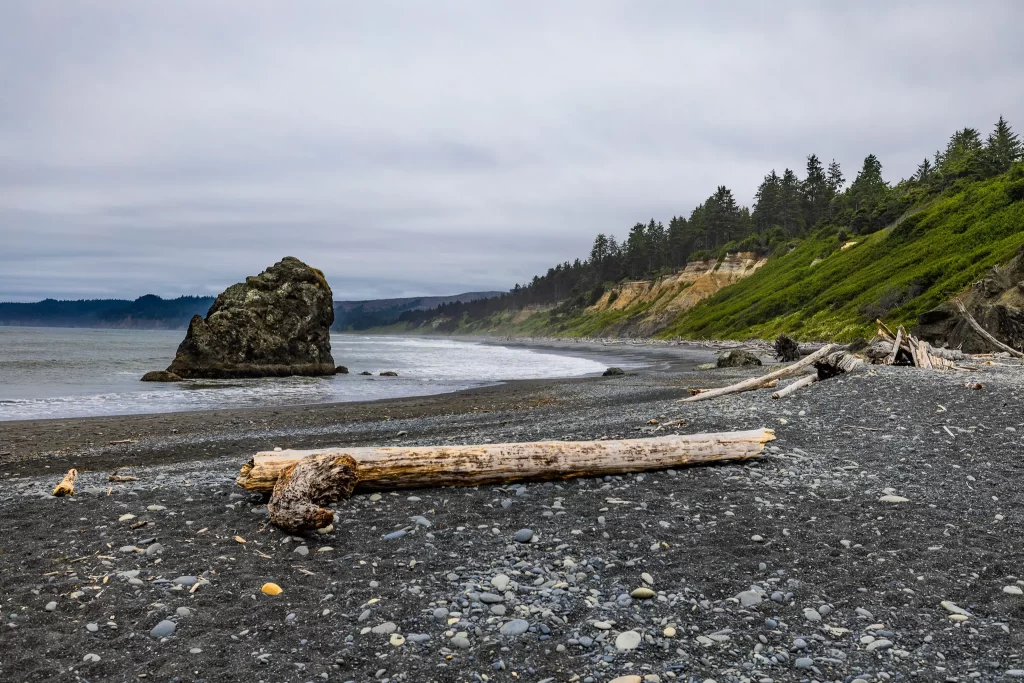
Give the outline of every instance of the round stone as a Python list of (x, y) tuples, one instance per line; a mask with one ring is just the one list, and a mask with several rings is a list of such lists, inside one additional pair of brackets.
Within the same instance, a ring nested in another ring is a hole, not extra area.
[(516, 636), (528, 631), (529, 627), (529, 622), (522, 619), (514, 619), (502, 625), (500, 629), (500, 634), (507, 636)]
[(510, 578), (504, 574), (499, 574), (491, 579), (491, 585), (499, 591), (505, 591), (508, 586), (510, 582)]
[(1007, 585), (1002, 589), (1005, 594), (1014, 595), (1020, 595), (1024, 594), (1024, 590), (1020, 587), (1015, 585)]
[(799, 669), (809, 669), (813, 667), (813, 660), (809, 657), (800, 657), (795, 660), (794, 666)]
[(385, 622), (376, 626), (371, 629), (372, 632), (379, 635), (384, 634), (391, 634), (397, 630), (397, 626), (394, 622)]
[(176, 623), (166, 619), (161, 621), (151, 630), (150, 635), (152, 638), (159, 639), (173, 635), (176, 629)]
[(405, 643), (405, 638), (401, 635), (397, 633), (392, 633), (390, 637), (389, 642), (392, 646), (399, 647)]
[(55, 601), (50, 601), (44, 607), (45, 611), (52, 612), (56, 610), (57, 606), (57, 602)]
[(601, 621), (595, 621), (593, 624), (594, 627), (600, 630), (611, 630), (611, 625), (609, 622)]
[(90, 663), (98, 663), (101, 659), (99, 655), (93, 653), (89, 653), (83, 656), (83, 662)]
[(407, 530), (401, 529), (390, 533), (383, 536), (383, 540), (395, 540), (399, 539), (403, 537), (407, 534)]
[(755, 606), (761, 603), (763, 598), (758, 592), (750, 590), (752, 591), (745, 591), (738, 594), (737, 597), (743, 607), (750, 607)]
[(261, 588), (261, 592), (269, 596), (275, 596), (280, 594), (283, 592), (281, 587), (274, 583), (265, 583)]
[(514, 541), (521, 543), (527, 543), (531, 541), (534, 536), (534, 531), (528, 528), (524, 528), (517, 531), (514, 536)]
[(674, 638), (677, 633), (676, 628), (669, 626), (664, 629), (663, 635), (668, 638)]
[(455, 647), (461, 649), (467, 649), (471, 647), (470, 641), (464, 636), (459, 636), (457, 635), (450, 640), (451, 644)]
[(191, 612), (190, 608), (182, 606), (176, 609), (176, 613), (178, 616), (183, 618), (191, 616), (192, 612)]
[(89, 623), (87, 624), (86, 625), (86, 630), (92, 633), (94, 633), (98, 631), (99, 630), (99, 626), (95, 623)]
[(631, 630), (620, 633), (615, 640), (616, 649), (620, 651), (627, 651), (635, 649), (640, 645), (642, 639), (640, 633)]
[(761, 535), (755, 534), (751, 536), (751, 541), (759, 543), (764, 541), (764, 539)]

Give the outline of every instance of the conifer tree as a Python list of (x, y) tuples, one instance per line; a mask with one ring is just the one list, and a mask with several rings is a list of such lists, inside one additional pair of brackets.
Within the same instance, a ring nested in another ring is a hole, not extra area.
[(1024, 149), (1016, 133), (1015, 134), (1001, 115), (993, 131), (988, 137), (985, 147), (985, 159), (989, 174), (996, 175), (1008, 171), (1010, 167), (1024, 156)]

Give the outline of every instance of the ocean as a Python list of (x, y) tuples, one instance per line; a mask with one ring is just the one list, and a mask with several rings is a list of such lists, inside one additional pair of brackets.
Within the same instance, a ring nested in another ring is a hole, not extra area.
[[(332, 335), (332, 354), (337, 364), (348, 366), (351, 374), (322, 378), (295, 377), (234, 380), (198, 380), (167, 384), (140, 383), (139, 378), (147, 371), (168, 366), (185, 331), (0, 327), (0, 421), (309, 404), (368, 400), (443, 393), (510, 380), (580, 376), (603, 372), (606, 365), (595, 359), (518, 347), (443, 339), (383, 336)], [(399, 377), (378, 377), (379, 371), (396, 371)], [(360, 376), (360, 371), (371, 371), (373, 376)]]

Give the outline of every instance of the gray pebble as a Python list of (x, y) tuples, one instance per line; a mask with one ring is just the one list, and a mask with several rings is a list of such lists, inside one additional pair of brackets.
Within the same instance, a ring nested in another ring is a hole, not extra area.
[(470, 641), (466, 637), (460, 636), (455, 636), (450, 641), (453, 646), (460, 649), (467, 649), (471, 647)]
[(176, 609), (176, 613), (178, 616), (183, 618), (191, 616), (192, 612), (190, 608), (182, 606)]
[(534, 536), (534, 532), (532, 530), (527, 528), (524, 528), (517, 531), (514, 536), (514, 541), (521, 543), (527, 543), (531, 541)]
[(407, 534), (406, 530), (402, 529), (387, 534), (383, 536), (383, 540), (395, 540), (399, 539), (403, 537)]
[(522, 619), (514, 619), (502, 625), (500, 629), (500, 634), (508, 636), (515, 636), (526, 632), (529, 628), (529, 622)]
[(164, 547), (159, 543), (154, 543), (146, 548), (145, 554), (148, 556), (153, 556), (158, 554), (163, 551)]
[(57, 602), (55, 601), (50, 601), (44, 607), (45, 611), (51, 612), (56, 610), (57, 606)]
[(198, 577), (194, 576), (179, 576), (172, 581), (174, 584), (183, 586), (188, 587), (195, 585), (199, 581)]
[(297, 554), (301, 556), (307, 556), (309, 553), (309, 548), (305, 545), (300, 545), (293, 550), (293, 553)]
[(796, 659), (794, 663), (795, 668), (802, 669), (809, 669), (813, 667), (813, 660), (808, 657), (802, 657)]
[(162, 620), (151, 630), (150, 635), (152, 638), (159, 639), (173, 635), (176, 629), (176, 624), (169, 620)]
[(89, 623), (85, 625), (88, 632), (94, 633), (98, 631), (99, 630), (99, 626), (95, 623)]

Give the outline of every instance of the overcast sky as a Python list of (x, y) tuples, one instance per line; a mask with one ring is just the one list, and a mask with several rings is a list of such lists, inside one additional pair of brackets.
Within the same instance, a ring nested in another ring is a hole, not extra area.
[(688, 213), (722, 183), (747, 205), (764, 173), (789, 166), (802, 171), (808, 152), (839, 161), (850, 180), (868, 152), (878, 155), (891, 182), (908, 175), (958, 127), (975, 126), (987, 134), (1000, 113), (1024, 133), (1024, 2), (738, 2), (710, 3), (607, 1), (341, 2), (0, 0), (0, 300), (212, 294), (290, 254), (324, 270), (338, 300), (510, 288), (560, 261), (585, 256), (597, 231), (624, 235), (635, 221)]

